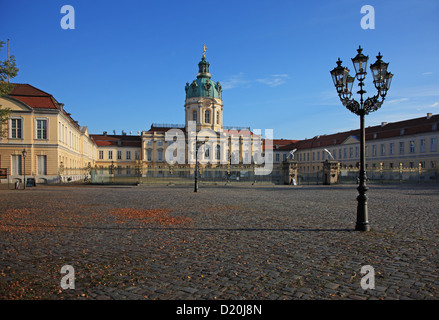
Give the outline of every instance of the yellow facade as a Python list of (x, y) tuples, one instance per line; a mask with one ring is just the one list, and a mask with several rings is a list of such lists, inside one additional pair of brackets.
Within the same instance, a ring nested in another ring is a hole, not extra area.
[[(0, 98), (0, 104), (2, 108), (9, 108), (11, 111), (8, 123), (8, 131), (6, 136), (0, 138), (0, 168), (7, 170), (8, 177), (1, 179), (1, 183), (18, 181), (23, 181), (25, 175), (29, 177), (34, 177), (37, 183), (56, 182), (68, 179), (72, 181), (82, 179), (88, 164), (93, 165), (96, 157), (97, 146), (90, 137), (86, 127), (80, 127), (61, 109), (32, 108), (22, 101), (6, 96)], [(25, 149), (26, 157), (22, 154)]]

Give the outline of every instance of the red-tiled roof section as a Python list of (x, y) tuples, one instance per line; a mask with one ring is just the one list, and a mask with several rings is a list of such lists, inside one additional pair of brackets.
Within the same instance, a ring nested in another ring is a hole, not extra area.
[(28, 84), (14, 83), (14, 87), (10, 94), (10, 95), (29, 96), (50, 96), (52, 95), (48, 93)]
[[(287, 151), (291, 150), (290, 147), (291, 146), (292, 146), (300, 140), (282, 139), (273, 139), (272, 146), (273, 144), (273, 150), (282, 150)], [(265, 140), (264, 139), (263, 146), (264, 151), (266, 148), (265, 144)]]
[(104, 146), (127, 147), (139, 147), (140, 149), (142, 141), (141, 136), (119, 135), (108, 135), (104, 134), (100, 135), (96, 134), (92, 134), (90, 135), (95, 142), (97, 146)]
[[(399, 138), (409, 135), (432, 132), (433, 131), (437, 131), (439, 126), (439, 114), (433, 115), (391, 123), (383, 123), (383, 124), (366, 128), (366, 141), (371, 141), (377, 139)], [(348, 131), (334, 134), (317, 136), (313, 138), (299, 141), (293, 144), (294, 148), (305, 149), (337, 145), (342, 143), (351, 136), (355, 136), (358, 140), (360, 135), (360, 129)]]
[(62, 108), (60, 106), (56, 99), (50, 94), (35, 87), (31, 85), (27, 84), (15, 83), (12, 91), (7, 95), (22, 102), (32, 108), (43, 109), (57, 109), (61, 111), (70, 121), (73, 125), (80, 129), (79, 123), (72, 118), (70, 113), (68, 113)]
[(52, 95), (48, 93), (34, 87), (28, 84), (14, 84), (14, 88), (8, 95), (26, 104), (30, 107), (35, 108), (54, 109), (58, 109), (58, 105), (56, 100), (54, 99)]
[(171, 127), (155, 127), (151, 126), (151, 128), (146, 132), (166, 132), (172, 129)]

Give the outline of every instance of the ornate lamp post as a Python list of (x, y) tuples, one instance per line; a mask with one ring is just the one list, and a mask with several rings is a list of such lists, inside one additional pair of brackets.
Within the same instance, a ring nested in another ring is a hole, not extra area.
[[(377, 90), (377, 95), (367, 98), (364, 102), (363, 95), (367, 92), (363, 89), (368, 60), (368, 56), (363, 55), (361, 46), (357, 50), (358, 54), (352, 60), (355, 70), (355, 77), (349, 76), (349, 69), (342, 66), (342, 62), (339, 57), (337, 62), (337, 66), (330, 72), (337, 92), (342, 103), (347, 109), (360, 117), (360, 161), (358, 195), (357, 199), (358, 203), (357, 210), (357, 220), (355, 230), (362, 231), (370, 231), (370, 226), (368, 220), (367, 198), (366, 193), (368, 189), (366, 185), (365, 156), (365, 115), (375, 111), (381, 107), (391, 83), (393, 76), (394, 75), (387, 71), (388, 63), (383, 62), (381, 54), (379, 52), (376, 62), (370, 66), (372, 73), (374, 86)], [(356, 93), (360, 94), (360, 100), (359, 102), (351, 98), (352, 94), (352, 88), (356, 77), (359, 82), (358, 85), (361, 89)]]
[(23, 158), (23, 166), (24, 182), (24, 189), (26, 189), (26, 182), (25, 167), (25, 161), (27, 154), (27, 152), (24, 148), (22, 152)]

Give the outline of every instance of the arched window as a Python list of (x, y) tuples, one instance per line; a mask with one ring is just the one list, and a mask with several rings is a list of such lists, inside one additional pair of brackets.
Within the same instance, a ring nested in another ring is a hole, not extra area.
[(205, 112), (205, 123), (210, 123), (210, 112), (211, 111), (207, 110)]
[(195, 121), (196, 123), (197, 119), (197, 111), (194, 110), (192, 114), (193, 116), (193, 121)]
[(217, 111), (216, 116), (216, 124), (219, 125), (219, 121), (220, 121), (219, 117), (220, 115), (219, 111)]

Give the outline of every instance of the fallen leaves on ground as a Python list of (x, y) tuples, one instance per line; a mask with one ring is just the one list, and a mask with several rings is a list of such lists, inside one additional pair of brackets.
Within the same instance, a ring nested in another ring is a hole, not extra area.
[(116, 217), (116, 223), (120, 223), (125, 224), (131, 221), (135, 221), (143, 224), (147, 224), (152, 223), (161, 226), (179, 226), (189, 224), (192, 220), (186, 217), (182, 217), (170, 216), (170, 209), (147, 209), (125, 208), (119, 208), (117, 209), (113, 209), (109, 212)]

